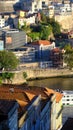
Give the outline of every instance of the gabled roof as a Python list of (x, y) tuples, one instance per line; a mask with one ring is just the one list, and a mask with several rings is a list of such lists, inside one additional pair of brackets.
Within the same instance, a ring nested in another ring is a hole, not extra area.
[(45, 45), (49, 45), (52, 44), (50, 41), (46, 40), (39, 40), (31, 43), (34, 45), (41, 45), (41, 44), (45, 46)]
[(48, 88), (45, 88), (48, 93), (51, 94), (55, 94), (56, 96), (56, 103), (57, 103), (62, 99), (63, 95), (63, 94), (60, 93)]
[(0, 99), (3, 99), (14, 100), (14, 99), (18, 101), (20, 105), (21, 104), (22, 106), (26, 106), (24, 105), (27, 104), (36, 96), (39, 95), (42, 95), (40, 96), (44, 99), (48, 99), (46, 98), (50, 97), (51, 94), (55, 94), (56, 96), (56, 101), (57, 103), (61, 100), (63, 95), (61, 93), (57, 92), (52, 89), (50, 89), (46, 87), (39, 87), (35, 86), (33, 87), (27, 86), (29, 87), (22, 87), (22, 86), (18, 88), (14, 87), (13, 89), (9, 87), (4, 88), (6, 87), (0, 87)]

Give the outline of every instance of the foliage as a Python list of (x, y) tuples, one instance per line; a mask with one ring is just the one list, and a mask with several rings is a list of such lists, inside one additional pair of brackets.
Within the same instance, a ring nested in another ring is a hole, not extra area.
[[(31, 27), (32, 30), (30, 34), (28, 35), (33, 39), (31, 40), (36, 40), (37, 38), (37, 37), (39, 38), (37, 39), (48, 40), (49, 35), (52, 33), (54, 34), (54, 36), (58, 34), (60, 34), (61, 27), (58, 22), (53, 19), (54, 18), (51, 19), (48, 17), (43, 14), (45, 13), (41, 13), (41, 22), (40, 23), (36, 25)], [(38, 36), (37, 35), (36, 37), (37, 34), (38, 32)]]
[(51, 25), (46, 25), (48, 26), (41, 24), (37, 26), (35, 26), (33, 27), (32, 32), (28, 35), (33, 39), (31, 40), (36, 40), (40, 39), (44, 40), (48, 40), (48, 36), (51, 34), (52, 30), (52, 29)]
[(52, 30), (51, 26), (43, 26), (42, 24), (40, 31), (40, 39), (45, 40), (47, 39), (48, 41), (48, 36), (51, 34)]
[(64, 59), (67, 64), (67, 65), (71, 70), (73, 67), (73, 50), (70, 45), (71, 44), (67, 45), (66, 44), (65, 49), (66, 51), (64, 55)]
[(66, 51), (66, 53), (71, 53), (73, 51), (71, 46), (72, 45), (68, 44), (67, 45), (66, 44), (64, 48)]
[(12, 82), (12, 80), (14, 77), (14, 73), (6, 72), (4, 72), (0, 74), (2, 80), (5, 81), (7, 80), (8, 83), (9, 81)]
[(61, 28), (60, 24), (56, 21), (54, 20), (56, 19), (52, 18), (51, 19), (43, 14), (42, 12), (41, 15), (42, 22), (46, 24), (47, 25), (48, 25), (52, 26), (52, 30), (54, 35), (60, 34), (61, 30)]
[(28, 35), (32, 38), (33, 42), (34, 40), (38, 40), (39, 38), (39, 32), (32, 32)]
[[(31, 37), (33, 41), (34, 40), (41, 39), (43, 40), (47, 40), (49, 35), (52, 33), (55, 35), (60, 34), (60, 31), (61, 27), (57, 21), (54, 21), (56, 20), (52, 18), (51, 20), (49, 17), (47, 17), (42, 11), (41, 14), (41, 21), (37, 24), (29, 26), (28, 27), (24, 21), (24, 25), (22, 27), (21, 25), (21, 30), (25, 31), (27, 35)], [(20, 24), (17, 25), (20, 27)]]
[(46, 14), (45, 16), (43, 12), (41, 12), (41, 21), (44, 23), (48, 22), (47, 21), (47, 19)]
[(31, 31), (30, 26), (27, 26), (25, 21), (23, 26), (21, 26), (21, 30), (26, 32), (28, 35)]
[(5, 79), (13, 79), (14, 77), (14, 73), (7, 72), (3, 72), (2, 74), (2, 78)]
[(25, 72), (23, 72), (23, 76), (25, 80), (27, 77), (27, 73)]
[(2, 77), (0, 77), (0, 86), (2, 83)]
[(60, 29), (61, 31), (61, 27), (58, 22), (53, 19), (51, 19), (50, 22), (51, 25), (53, 30), (54, 35), (60, 34), (61, 33)]
[(20, 29), (21, 27), (19, 21), (18, 22), (17, 28)]
[(4, 68), (4, 70), (11, 70), (16, 69), (17, 66), (19, 62), (14, 53), (10, 52), (11, 51), (7, 51), (3, 50), (5, 51), (0, 51), (0, 69)]

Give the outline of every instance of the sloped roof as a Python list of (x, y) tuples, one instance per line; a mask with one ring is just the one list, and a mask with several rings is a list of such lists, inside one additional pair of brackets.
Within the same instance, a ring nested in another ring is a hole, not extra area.
[(45, 45), (49, 45), (52, 44), (50, 41), (46, 40), (39, 40), (31, 43), (34, 45), (41, 45), (41, 44), (45, 46)]
[(56, 100), (57, 104), (62, 98), (63, 96), (64, 95), (59, 92), (57, 92), (51, 89), (47, 88), (45, 88), (48, 93), (51, 94), (55, 94), (56, 96)]
[(55, 52), (59, 52), (62, 51), (58, 48), (55, 48), (51, 51)]
[(55, 94), (56, 96), (56, 101), (57, 103), (61, 100), (63, 95), (61, 93), (57, 92), (52, 89), (50, 89), (46, 87), (42, 88), (44, 87), (36, 87), (38, 86), (31, 87), (27, 86), (29, 87), (22, 87), (18, 88), (14, 87), (12, 92), (12, 89), (11, 91), (10, 87), (6, 87), (6, 90), (5, 87), (0, 87), (0, 99), (8, 99), (12, 100), (17, 99), (15, 100), (20, 101), (18, 102), (22, 105), (23, 102), (23, 105), (28, 104), (35, 96), (40, 95), (42, 95), (40, 96), (44, 99), (48, 98), (51, 94)]

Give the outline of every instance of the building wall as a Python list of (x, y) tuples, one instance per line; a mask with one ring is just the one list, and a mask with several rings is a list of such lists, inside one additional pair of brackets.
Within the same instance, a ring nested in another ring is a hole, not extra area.
[(47, 60), (49, 59), (49, 56), (50, 50), (55, 48), (55, 43), (53, 42), (52, 44), (48, 45), (44, 45), (40, 44), (39, 46), (39, 44), (35, 45), (36, 44), (31, 44), (30, 46), (35, 48), (36, 52), (36, 57), (34, 58), (38, 59), (42, 59)]
[(62, 126), (62, 99), (57, 103), (56, 104), (56, 129), (57, 129)]
[(19, 32), (10, 32), (5, 34), (5, 49), (12, 49), (20, 47), (26, 44), (27, 36), (26, 38), (26, 33), (22, 31), (17, 31)]
[(51, 97), (51, 104), (52, 102), (51, 109), (51, 130), (56, 130), (56, 95), (53, 95), (52, 99)]
[(4, 41), (0, 40), (0, 51), (3, 50), (4, 50)]
[(13, 4), (14, 5), (15, 4), (15, 0), (11, 1), (7, 1), (3, 0), (5, 1), (0, 0), (0, 12), (14, 12)]
[(8, 125), (10, 130), (18, 130), (18, 110), (16, 110), (11, 116), (8, 120)]
[(65, 14), (67, 15), (55, 15), (55, 20), (59, 22), (63, 29), (69, 29), (73, 28), (73, 14), (69, 15)]
[(5, 25), (5, 20), (1, 15), (0, 17), (0, 28), (4, 27)]
[[(41, 95), (40, 95), (37, 97), (36, 98), (31, 104), (28, 108), (26, 112), (27, 113), (23, 113), (25, 114), (20, 118), (19, 123), (19, 130), (40, 130), (40, 116), (41, 106), (40, 101), (41, 103)], [(26, 117), (27, 117), (27, 118), (26, 119)], [(25, 120), (25, 121), (24, 122), (24, 120)]]
[(41, 112), (40, 121), (40, 130), (50, 130), (51, 126), (51, 105), (50, 101), (48, 101), (45, 106)]

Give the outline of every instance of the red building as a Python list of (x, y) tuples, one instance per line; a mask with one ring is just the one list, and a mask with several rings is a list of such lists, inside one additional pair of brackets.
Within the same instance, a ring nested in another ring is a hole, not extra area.
[(51, 56), (50, 57), (54, 68), (55, 67), (59, 67), (63, 66), (63, 54), (62, 50), (58, 49), (60, 48), (56, 48), (51, 51)]

